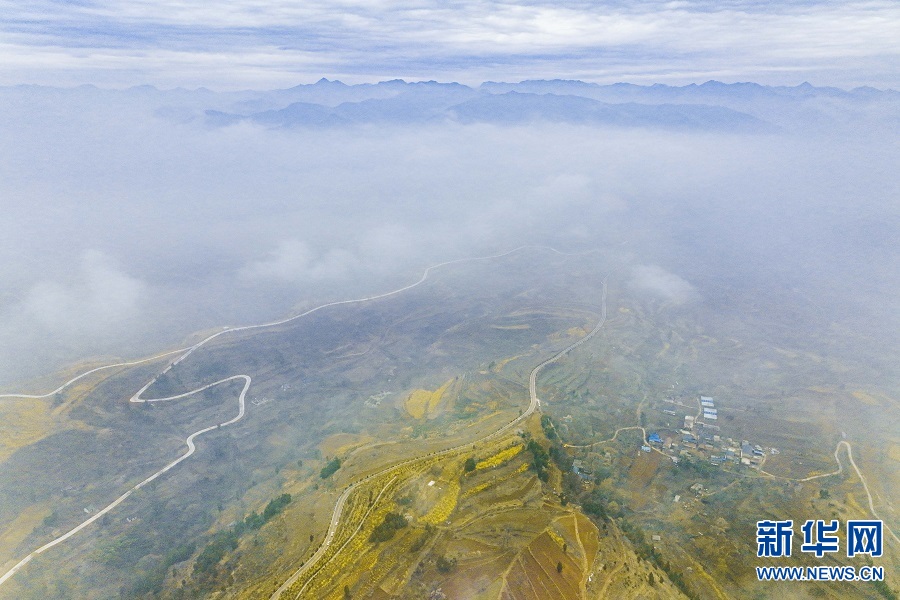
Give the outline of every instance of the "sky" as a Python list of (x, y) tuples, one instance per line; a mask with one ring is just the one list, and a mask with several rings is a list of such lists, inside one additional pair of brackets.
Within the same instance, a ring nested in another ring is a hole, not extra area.
[(353, 0), (300, 2), (245, 0), (217, 3), (183, 0), (123, 1), (0, 0), (0, 86), (27, 83), (68, 86), (88, 83), (110, 88), (149, 84), (165, 88), (268, 89), (312, 82), (323, 76), (353, 83), (392, 79), (457, 81), (474, 85), (486, 80), (515, 81), (532, 78), (568, 78), (605, 83), (619, 82), (684, 84), (712, 79), (793, 86), (803, 82), (847, 88), (865, 85), (900, 89), (900, 4), (893, 0), (795, 0), (775, 2), (756, 0), (653, 0), (588, 2), (406, 1)]

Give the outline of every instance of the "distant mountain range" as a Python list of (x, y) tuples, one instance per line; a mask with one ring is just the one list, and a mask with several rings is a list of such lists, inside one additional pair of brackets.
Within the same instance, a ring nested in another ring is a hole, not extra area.
[(103, 90), (89, 85), (67, 90), (34, 86), (0, 87), (0, 100), (8, 104), (37, 105), (70, 101), (80, 106), (96, 105), (101, 98), (146, 106), (158, 117), (182, 122), (201, 121), (214, 128), (244, 122), (279, 128), (312, 127), (338, 127), (370, 124), (485, 123), (508, 125), (540, 122), (703, 131), (768, 133), (780, 130), (836, 129), (850, 131), (855, 129), (900, 130), (900, 92), (865, 87), (848, 90), (804, 84), (792, 87), (710, 81), (685, 86), (617, 84), (603, 85), (573, 80), (531, 80), (518, 83), (486, 82), (475, 88), (456, 83), (389, 81), (372, 84), (349, 85), (323, 78), (316, 83), (269, 91), (214, 92), (203, 88), (162, 90), (146, 85), (124, 90)]

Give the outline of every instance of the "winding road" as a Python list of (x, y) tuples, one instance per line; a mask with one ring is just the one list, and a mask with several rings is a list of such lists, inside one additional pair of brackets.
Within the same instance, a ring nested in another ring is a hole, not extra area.
[[(187, 451), (176, 459), (135, 485), (89, 518), (59, 537), (31, 552), (0, 576), (0, 587), (37, 556), (68, 540), (117, 507), (136, 491), (164, 474), (194, 454), (196, 448), (194, 442), (196, 438), (210, 431), (231, 425), (241, 420), (245, 414), (245, 399), (252, 380), (248, 374), (234, 375), (181, 394), (160, 398), (146, 399), (141, 396), (157, 381), (158, 377), (216, 338), (227, 334), (273, 327), (286, 324), (333, 306), (364, 303), (397, 295), (414, 288), (425, 282), (433, 271), (451, 265), (499, 259), (529, 249), (549, 251), (564, 256), (577, 256), (598, 252), (594, 250), (580, 253), (565, 253), (551, 247), (534, 245), (524, 245), (505, 252), (488, 256), (457, 259), (443, 262), (427, 267), (416, 282), (388, 292), (356, 299), (336, 301), (323, 304), (296, 315), (284, 319), (254, 325), (227, 327), (204, 338), (192, 346), (169, 351), (140, 360), (120, 362), (91, 369), (72, 378), (50, 392), (43, 394), (13, 393), (0, 394), (0, 398), (21, 398), (42, 399), (55, 395), (74, 383), (92, 374), (103, 370), (142, 364), (177, 354), (177, 358), (136, 392), (129, 400), (133, 403), (164, 402), (188, 397), (220, 384), (243, 379), (244, 385), (238, 399), (238, 414), (230, 420), (198, 430), (186, 438)], [(536, 373), (544, 366), (552, 362), (596, 333), (605, 318), (605, 300), (606, 286), (604, 280), (604, 307), (603, 320), (593, 332), (578, 342), (536, 367), (531, 376), (531, 402), (527, 411), (513, 421), (484, 439), (497, 435), (513, 426), (539, 407), (539, 401), (536, 396)], [(340, 511), (349, 492), (345, 491), (338, 503), (332, 521), (339, 520)], [(328, 529), (331, 533), (336, 527)]]
[(132, 366), (153, 361), (174, 354), (187, 351), (191, 347), (187, 347), (170, 351), (147, 358), (133, 361), (116, 363), (102, 366), (89, 370), (78, 375), (69, 380), (50, 392), (40, 395), (20, 393), (10, 393), (0, 394), (0, 398), (15, 398), (38, 399), (48, 398), (62, 391), (74, 383), (94, 373), (104, 370), (127, 366)]
[(207, 432), (236, 423), (245, 415), (245, 397), (251, 383), (251, 377), (244, 375), (237, 375), (220, 380), (189, 393), (167, 398), (162, 398), (149, 401), (157, 401), (172, 400), (201, 391), (218, 384), (233, 380), (244, 380), (244, 385), (239, 397), (239, 412), (235, 417), (222, 423), (204, 428), (193, 433), (185, 439), (188, 450), (179, 457), (137, 484), (85, 521), (59, 537), (33, 551), (0, 577), (0, 586), (29, 563), (34, 557), (64, 542), (92, 524), (114, 509), (136, 491), (153, 481), (191, 456), (197, 450), (193, 440)]

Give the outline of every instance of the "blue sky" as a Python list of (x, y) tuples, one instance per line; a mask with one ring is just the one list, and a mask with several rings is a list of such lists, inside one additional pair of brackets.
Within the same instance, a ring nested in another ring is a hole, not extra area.
[(467, 82), (563, 77), (602, 82), (668, 83), (681, 84), (712, 79), (794, 85), (807, 80), (816, 85), (900, 87), (900, 4), (896, 0), (764, 2), (749, 0), (566, 2), (494, 2), (421, 0), (386, 2), (379, 0), (303, 1), (233, 0), (227, 3), (170, 0), (109, 2), (104, 0), (0, 1), (0, 84), (35, 83), (61, 85), (88, 83), (114, 87), (144, 84), (225, 89), (284, 87), (325, 77), (351, 82), (374, 81), (392, 78), (452, 80)]

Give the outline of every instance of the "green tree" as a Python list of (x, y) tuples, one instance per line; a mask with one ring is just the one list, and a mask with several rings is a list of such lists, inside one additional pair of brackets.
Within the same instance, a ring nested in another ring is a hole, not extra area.
[(291, 502), (292, 498), (290, 494), (285, 493), (269, 502), (265, 508), (263, 514), (264, 521), (267, 522), (275, 516), (283, 511), (286, 506)]
[(468, 473), (474, 471), (476, 467), (476, 461), (472, 456), (466, 459), (464, 466), (464, 471)]
[(455, 568), (456, 564), (456, 559), (448, 559), (444, 556), (441, 556), (437, 559), (436, 564), (437, 570), (441, 573), (445, 574), (451, 572)]
[(59, 518), (57, 513), (58, 512), (54, 511), (50, 513), (52, 514), (46, 516), (43, 520), (43, 524), (47, 527), (55, 527), (59, 522)]
[(326, 466), (321, 469), (320, 474), (321, 479), (327, 479), (337, 471), (341, 467), (341, 462), (339, 458), (334, 458), (326, 464)]
[(393, 538), (397, 530), (407, 527), (407, 522), (405, 517), (399, 514), (388, 512), (385, 516), (382, 522), (377, 525), (370, 536), (369, 541), (373, 543), (379, 543)]

